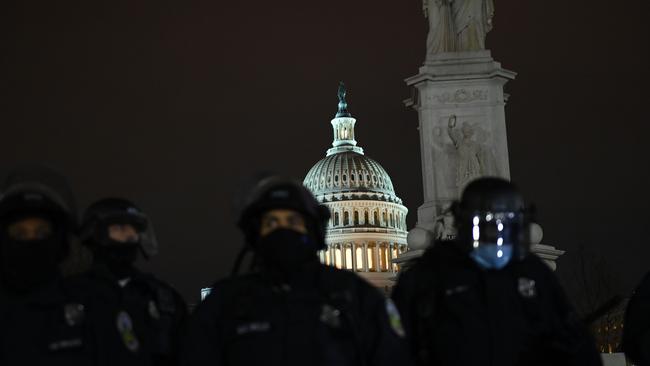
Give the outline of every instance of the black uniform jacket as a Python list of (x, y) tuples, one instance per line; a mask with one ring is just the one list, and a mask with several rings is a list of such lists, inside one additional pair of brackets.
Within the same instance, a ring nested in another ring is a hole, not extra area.
[(103, 340), (103, 333), (100, 326), (102, 315), (98, 312), (97, 297), (92, 287), (76, 281), (71, 282), (56, 276), (45, 287), (25, 295), (17, 295), (0, 289), (0, 366), (25, 365), (65, 365), (69, 366), (80, 365), (107, 365)]
[(642, 366), (646, 366), (650, 365), (650, 273), (648, 273), (635, 291), (628, 304), (625, 317), (623, 336), (623, 347), (627, 356), (637, 364)]
[(601, 365), (600, 357), (586, 329), (578, 319), (550, 268), (534, 255), (530, 255), (521, 262), (512, 262), (501, 270), (495, 271), (482, 270), (452, 242), (440, 242), (430, 249), (411, 267), (401, 274), (392, 296), (400, 311), (413, 352), (419, 364), (448, 366), (453, 365), (474, 366), (547, 365)]
[(105, 266), (98, 264), (86, 273), (80, 276), (82, 281), (92, 283), (96, 296), (101, 297), (100, 306), (103, 317), (101, 326), (103, 330), (106, 347), (112, 351), (106, 356), (110, 365), (176, 365), (179, 361), (180, 337), (187, 315), (187, 307), (181, 296), (169, 285), (148, 274), (135, 270), (126, 282), (121, 285)]
[(403, 334), (397, 310), (392, 310), (392, 303), (364, 280), (353, 273), (315, 263), (309, 269), (296, 275), (291, 280), (281, 281), (273, 273), (264, 271), (231, 278), (217, 282), (213, 287), (211, 294), (197, 307), (191, 318), (183, 352), (184, 365), (238, 365), (280, 365), (284, 366), (301, 365), (410, 365), (408, 349), (404, 343)]

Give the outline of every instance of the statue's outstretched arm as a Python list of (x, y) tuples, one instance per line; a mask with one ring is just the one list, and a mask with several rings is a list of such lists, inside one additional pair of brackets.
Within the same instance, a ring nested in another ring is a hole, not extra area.
[(459, 137), (458, 133), (459, 132), (454, 129), (456, 125), (456, 117), (457, 116), (453, 115), (449, 117), (448, 126), (448, 134), (453, 143), (456, 148), (458, 148), (459, 144), (460, 136)]

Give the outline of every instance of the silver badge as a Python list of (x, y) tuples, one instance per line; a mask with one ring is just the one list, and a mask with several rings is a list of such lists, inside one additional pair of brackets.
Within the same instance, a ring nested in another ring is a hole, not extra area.
[(327, 304), (324, 304), (322, 307), (320, 317), (320, 321), (325, 324), (331, 328), (341, 328), (341, 318), (340, 320), (341, 311)]
[(156, 304), (153, 300), (150, 300), (148, 306), (148, 310), (150, 315), (153, 319), (158, 320), (160, 319), (160, 313)]
[(518, 279), (518, 290), (522, 297), (527, 298), (533, 298), (537, 296), (536, 284), (534, 280), (522, 277)]
[(85, 308), (83, 304), (74, 303), (64, 304), (64, 317), (67, 324), (72, 327), (80, 324), (84, 321), (85, 315)]
[(125, 311), (120, 311), (117, 316), (116, 321), (117, 328), (122, 338), (124, 344), (129, 351), (136, 352), (139, 348), (139, 342), (134, 332), (132, 320), (129, 314)]

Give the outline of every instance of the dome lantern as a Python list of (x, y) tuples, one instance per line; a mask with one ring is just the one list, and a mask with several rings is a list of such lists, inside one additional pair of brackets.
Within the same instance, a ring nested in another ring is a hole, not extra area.
[(338, 99), (339, 99), (337, 115), (331, 121), (334, 137), (332, 145), (333, 147), (327, 151), (327, 156), (347, 151), (353, 151), (360, 154), (363, 154), (363, 149), (356, 146), (355, 133), (354, 129), (356, 121), (349, 112), (347, 108), (348, 104), (345, 98), (347, 93), (344, 83), (340, 82), (338, 90)]

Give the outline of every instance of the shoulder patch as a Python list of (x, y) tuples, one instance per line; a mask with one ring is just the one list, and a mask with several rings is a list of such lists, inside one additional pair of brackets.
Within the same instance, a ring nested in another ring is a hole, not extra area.
[(405, 335), (405, 331), (402, 324), (401, 317), (397, 308), (394, 303), (391, 299), (386, 299), (386, 310), (388, 317), (389, 323), (392, 330), (402, 339)]
[(140, 346), (139, 341), (137, 337), (133, 328), (133, 323), (131, 318), (129, 314), (125, 311), (120, 311), (117, 316), (116, 321), (117, 328), (122, 338), (124, 344), (127, 349), (132, 352), (137, 352)]

